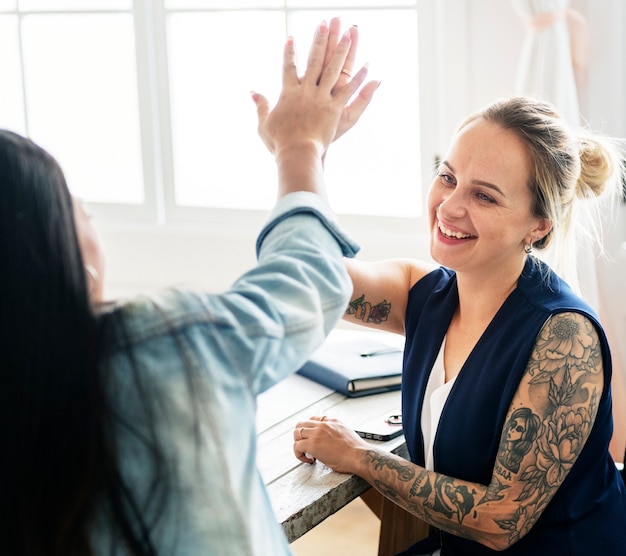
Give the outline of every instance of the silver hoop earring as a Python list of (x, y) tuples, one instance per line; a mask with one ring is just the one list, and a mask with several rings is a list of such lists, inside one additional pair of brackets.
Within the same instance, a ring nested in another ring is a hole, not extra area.
[(526, 254), (532, 254), (533, 250), (533, 244), (531, 243), (529, 243), (524, 245), (524, 250)]

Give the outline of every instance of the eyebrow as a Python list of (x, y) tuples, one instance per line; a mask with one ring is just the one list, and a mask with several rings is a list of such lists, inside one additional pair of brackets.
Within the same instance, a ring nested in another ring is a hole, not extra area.
[[(481, 180), (472, 180), (472, 183), (486, 187), (495, 191), (504, 197), (505, 195), (503, 192), (497, 185)], [(452, 166), (448, 161), (445, 160), (441, 163), (445, 165), (454, 173), (456, 173), (455, 169)]]

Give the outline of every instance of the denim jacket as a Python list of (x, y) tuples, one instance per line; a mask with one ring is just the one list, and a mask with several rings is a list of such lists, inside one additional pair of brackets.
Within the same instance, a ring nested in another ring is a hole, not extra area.
[[(352, 290), (342, 257), (355, 255), (358, 248), (338, 227), (331, 212), (317, 195), (301, 192), (288, 195), (278, 202), (257, 241), (258, 265), (238, 279), (229, 290), (219, 295), (173, 290), (119, 304), (112, 310), (120, 311), (126, 332), (116, 339), (108, 395), (120, 420), (115, 432), (125, 481), (132, 491), (159, 555), (256, 556), (276, 556), (292, 554), (280, 526), (276, 521), (256, 462), (255, 397), (300, 367), (323, 340), (345, 311)], [(125, 553), (120, 547), (114, 547), (106, 508), (101, 509), (92, 540), (98, 555)], [(173, 479), (164, 506), (153, 482), (160, 472)], [(160, 470), (148, 447), (153, 434), (166, 455)]]

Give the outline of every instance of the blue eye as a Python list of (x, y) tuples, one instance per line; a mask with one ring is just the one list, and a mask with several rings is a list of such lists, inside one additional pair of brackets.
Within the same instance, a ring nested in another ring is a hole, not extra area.
[(453, 177), (448, 174), (440, 172), (439, 171), (438, 175), (445, 183), (449, 184), (454, 185), (455, 182)]
[(493, 198), (483, 193), (477, 193), (477, 197), (482, 201), (489, 203), (493, 203), (492, 204), (496, 202)]

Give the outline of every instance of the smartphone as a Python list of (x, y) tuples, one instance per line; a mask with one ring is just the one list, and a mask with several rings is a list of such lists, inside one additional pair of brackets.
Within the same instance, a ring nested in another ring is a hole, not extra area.
[[(399, 423), (395, 420), (390, 418), (378, 417), (358, 427), (355, 431), (362, 438), (380, 441), (387, 441), (395, 438), (401, 435), (403, 432), (401, 421)], [(398, 416), (390, 416), (394, 418)]]

